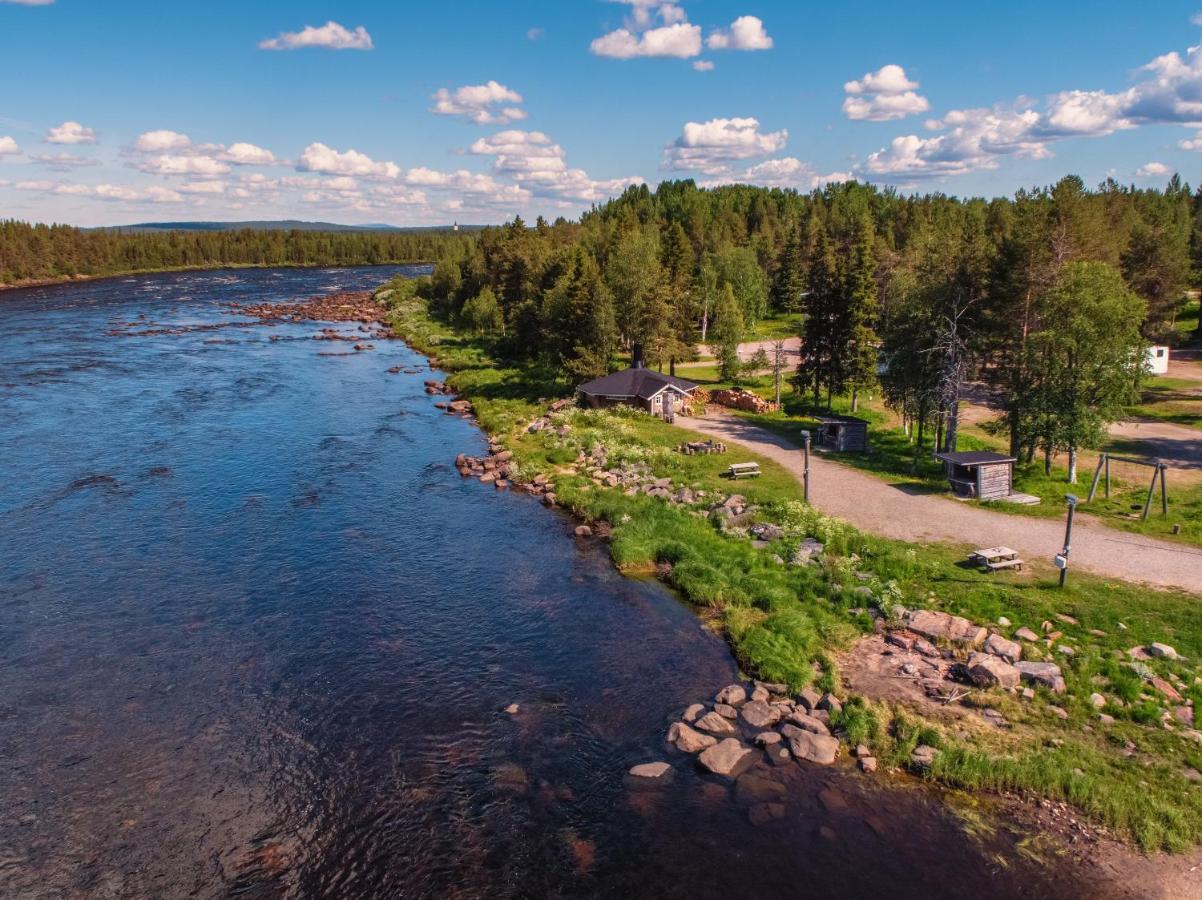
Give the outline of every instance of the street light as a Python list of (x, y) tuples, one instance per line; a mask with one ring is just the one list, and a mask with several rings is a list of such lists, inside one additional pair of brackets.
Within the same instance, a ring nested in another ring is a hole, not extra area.
[(805, 428), (802, 432), (804, 446), (803, 487), (803, 499), (807, 504), (809, 500), (810, 462), (811, 431)]
[(1079, 500), (1074, 494), (1068, 494), (1065, 498), (1067, 505), (1067, 517), (1065, 538), (1063, 550), (1054, 560), (1055, 565), (1060, 571), (1059, 586), (1064, 587), (1067, 577), (1068, 565), (1071, 548), (1072, 530), (1075, 510)]

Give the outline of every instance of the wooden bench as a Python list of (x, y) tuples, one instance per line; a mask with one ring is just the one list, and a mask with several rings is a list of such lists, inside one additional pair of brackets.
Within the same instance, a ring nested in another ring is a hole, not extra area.
[(740, 478), (757, 477), (761, 474), (760, 469), (757, 463), (734, 463), (729, 466), (727, 475), (732, 479), (736, 480)]
[(1023, 561), (1019, 558), (1011, 558), (1013, 559), (999, 560), (985, 563), (985, 567), (989, 572), (994, 572), (1006, 569), (1015, 569), (1021, 572), (1023, 565)]

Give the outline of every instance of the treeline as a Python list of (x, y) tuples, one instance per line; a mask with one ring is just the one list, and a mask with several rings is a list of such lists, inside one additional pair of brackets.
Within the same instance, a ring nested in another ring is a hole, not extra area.
[(116, 231), (86, 230), (64, 225), (33, 225), (12, 220), (0, 222), (0, 284), (83, 275), (92, 276), (176, 268), (230, 265), (370, 265), (404, 262), (430, 261), (445, 254), (449, 246), (469, 247), (472, 238), (450, 232), (326, 232), (299, 230), (173, 231), (158, 233), (124, 233)]
[(941, 447), (954, 447), (960, 390), (965, 381), (984, 378), (1004, 397), (1012, 450), (1030, 459), (1039, 449), (1050, 455), (1090, 445), (1137, 389), (1145, 343), (1169, 339), (1186, 292), (1202, 272), (1202, 197), (1175, 177), (1164, 190), (1142, 190), (1109, 180), (1093, 191), (1072, 175), (1047, 188), (1020, 191), (1012, 198), (962, 200), (939, 194), (908, 197), (851, 181), (808, 193), (741, 186), (700, 189), (692, 181), (662, 182), (654, 192), (640, 185), (573, 222), (511, 222), (444, 249), (432, 279), (418, 288), (436, 311), (495, 341), (499, 353), (540, 360), (578, 381), (604, 374), (633, 343), (642, 343), (650, 364), (665, 367), (696, 356), (698, 343), (710, 343), (728, 376), (737, 370), (736, 346), (759, 320), (776, 313), (804, 313), (802, 360), (793, 384), (817, 402), (879, 389), (921, 442), (922, 431), (934, 429)]

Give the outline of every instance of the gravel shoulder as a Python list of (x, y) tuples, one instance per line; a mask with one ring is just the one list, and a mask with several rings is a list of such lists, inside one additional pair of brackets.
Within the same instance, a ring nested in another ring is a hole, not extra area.
[[(866, 531), (894, 539), (923, 542), (948, 542), (986, 547), (1001, 544), (1014, 548), (1029, 562), (1050, 561), (1063, 545), (1062, 521), (1012, 516), (942, 497), (915, 493), (910, 485), (891, 484), (826, 459), (811, 453), (811, 501), (823, 512), (845, 520)], [(1202, 593), (1202, 549), (1180, 546), (1114, 530), (1082, 515), (1074, 527), (1072, 566), (1106, 577)], [(801, 451), (785, 438), (729, 414), (714, 410), (705, 417), (679, 417), (678, 425), (727, 442), (740, 444), (787, 467), (801, 481)]]

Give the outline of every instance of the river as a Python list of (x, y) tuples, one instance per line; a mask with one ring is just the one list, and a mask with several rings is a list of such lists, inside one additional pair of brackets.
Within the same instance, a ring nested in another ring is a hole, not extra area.
[[(398, 269), (247, 270), (134, 277), (0, 293), (0, 895), (7, 897), (374, 897), (711, 896), (922, 897), (1066, 895), (1064, 882), (1014, 851), (1016, 833), (973, 838), (930, 790), (859, 776), (849, 768), (756, 770), (786, 785), (784, 819), (756, 826), (747, 816), (756, 781), (733, 788), (664, 746), (661, 735), (684, 707), (731, 682), (738, 672), (725, 644), (660, 584), (617, 575), (601, 545), (574, 539), (569, 520), (521, 494), (494, 491), (454, 472), (455, 454), (482, 452), (485, 442), (470, 422), (438, 412), (422, 388), (424, 360), (394, 340), (354, 353), (349, 342), (313, 341), (316, 324), (253, 326), (227, 307), (373, 287)], [(666, 783), (636, 784), (625, 773), (632, 764), (659, 759), (675, 765)]]

